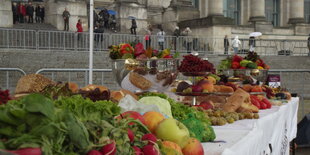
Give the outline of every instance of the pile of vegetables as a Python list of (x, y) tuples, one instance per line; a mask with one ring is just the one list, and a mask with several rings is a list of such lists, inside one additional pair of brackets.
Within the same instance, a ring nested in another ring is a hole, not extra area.
[(264, 62), (259, 56), (256, 52), (249, 52), (247, 56), (243, 57), (236, 55), (227, 58), (221, 61), (220, 65), (218, 67), (219, 70), (236, 69), (269, 69), (270, 67), (266, 64)]
[(197, 138), (198, 140), (202, 142), (206, 142), (215, 140), (216, 136), (212, 127), (211, 124), (209, 117), (202, 111), (200, 111), (194, 108), (184, 104), (176, 102), (176, 101), (170, 98), (166, 95), (165, 94), (148, 92), (143, 94), (138, 97), (142, 98), (148, 96), (157, 96), (162, 98), (168, 100), (171, 106), (171, 109), (173, 118), (183, 123), (188, 129), (190, 133), (190, 136), (193, 137)]
[(170, 49), (164, 49), (163, 51), (159, 51), (151, 48), (145, 49), (142, 43), (130, 43), (132, 44), (127, 43), (123, 43), (123, 44), (109, 46), (109, 54), (111, 59), (129, 59), (127, 58), (136, 59), (141, 59), (160, 58), (176, 58), (180, 55), (179, 54), (178, 52), (173, 55), (171, 54)]
[[(120, 114), (120, 108), (117, 104), (110, 101), (100, 101), (94, 102), (89, 99), (85, 99), (80, 95), (74, 95), (70, 97), (59, 97), (55, 101), (40, 94), (31, 94), (19, 100), (12, 100), (5, 104), (0, 106), (0, 154), (4, 154), (5, 150), (18, 150), (25, 154), (38, 155), (42, 153), (46, 155), (51, 155), (60, 154), (67, 155), (84, 154), (98, 152), (104, 153), (112, 151), (118, 154), (134, 154), (136, 150), (131, 146), (136, 146), (141, 148), (149, 142), (141, 140), (142, 136), (150, 132), (141, 122), (131, 119), (114, 119), (114, 117)], [(129, 129), (133, 135), (132, 139), (129, 138)], [(133, 126), (128, 124), (134, 122)]]

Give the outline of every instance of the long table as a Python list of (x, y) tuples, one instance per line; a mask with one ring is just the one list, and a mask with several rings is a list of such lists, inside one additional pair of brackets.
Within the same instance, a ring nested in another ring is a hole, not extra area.
[(205, 155), (267, 155), (271, 154), (278, 155), (288, 155), (289, 153), (290, 142), (296, 137), (297, 131), (297, 117), (299, 101), (299, 98), (293, 98), (287, 103), (285, 103), (281, 106), (274, 106), (270, 109), (264, 110), (260, 110), (259, 113), (260, 119), (249, 119), (237, 121), (232, 124), (227, 124), (223, 126), (213, 126), (217, 137), (214, 143), (212, 142), (204, 143), (202, 144), (204, 149)]

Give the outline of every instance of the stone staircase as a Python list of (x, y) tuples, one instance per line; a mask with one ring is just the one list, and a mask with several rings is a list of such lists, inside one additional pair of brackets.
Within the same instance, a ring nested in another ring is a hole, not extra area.
[(42, 23), (19, 23), (21, 24), (17, 24), (13, 25), (13, 28), (16, 29), (22, 29), (37, 30), (57, 30), (57, 28), (50, 24)]

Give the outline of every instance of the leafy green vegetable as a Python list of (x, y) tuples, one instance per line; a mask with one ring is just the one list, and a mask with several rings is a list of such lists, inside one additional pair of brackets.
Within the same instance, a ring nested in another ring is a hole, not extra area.
[(94, 102), (87, 98), (85, 99), (80, 95), (73, 95), (75, 96), (67, 97), (61, 97), (57, 100), (55, 102), (56, 107), (63, 109), (66, 109), (74, 113), (79, 119), (83, 121), (90, 120), (110, 120), (114, 118), (116, 116), (120, 114), (121, 110), (119, 106), (115, 103), (111, 101), (98, 101)]
[(257, 64), (252, 62), (253, 63), (248, 63), (246, 67), (250, 69), (256, 69), (257, 68)]
[(147, 96), (149, 97), (144, 97), (139, 100), (142, 103), (148, 105), (156, 105), (162, 113), (166, 115), (171, 118), (172, 118), (171, 106), (170, 106), (169, 102), (165, 99), (155, 96)]
[(30, 94), (22, 99), (22, 103), (26, 104), (25, 105), (25, 109), (29, 112), (33, 112), (40, 113), (46, 116), (51, 119), (55, 118), (54, 117), (54, 106), (52, 100), (49, 99), (40, 94)]
[(228, 59), (221, 60), (220, 65), (218, 67), (219, 70), (224, 70), (232, 68), (231, 67), (231, 61), (232, 63), (231, 58), (226, 58)]

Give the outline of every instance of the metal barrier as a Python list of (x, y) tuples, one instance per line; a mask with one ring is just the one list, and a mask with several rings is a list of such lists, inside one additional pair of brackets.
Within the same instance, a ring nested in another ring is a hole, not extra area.
[[(18, 68), (0, 68), (0, 72), (4, 72), (4, 74), (1, 73), (0, 76), (0, 88), (4, 89), (8, 89), (12, 92), (14, 90), (15, 86), (16, 85), (19, 78), (24, 75), (26, 75), (26, 74), (22, 69)], [(15, 72), (16, 74), (16, 72), (19, 74), (17, 75), (13, 73), (9, 73), (11, 72)], [(11, 85), (11, 83), (14, 83), (15, 85)]]
[[(43, 50), (56, 50), (65, 51), (69, 50), (78, 51), (87, 51), (89, 48), (89, 34), (86, 32), (81, 33), (62, 31), (46, 31), (38, 30), (40, 31), (20, 29), (8, 29), (0, 28), (0, 48), (28, 49)], [(178, 37), (165, 35), (165, 39), (164, 48), (168, 48), (174, 51), (178, 51), (184, 53), (194, 51), (207, 55), (212, 54), (224, 54), (224, 38), (211, 38), (199, 36), (180, 36)], [(307, 40), (280, 40), (260, 39), (256, 39), (256, 44), (255, 51), (261, 55), (308, 55)], [(143, 35), (120, 34), (116, 33), (94, 33), (94, 51), (106, 51), (110, 45), (114, 45), (122, 43), (140, 42), (146, 45)], [(241, 46), (239, 49), (239, 54), (246, 53), (249, 49), (249, 38), (241, 39)], [(150, 43), (154, 49), (159, 49), (158, 40), (156, 35), (152, 35)], [(228, 52), (233, 53), (231, 47)], [(232, 41), (230, 40), (230, 46)]]
[[(56, 81), (62, 81), (75, 82), (79, 85), (85, 86), (88, 84), (89, 70), (90, 69), (82, 69), (64, 68), (42, 68), (35, 73), (37, 74), (41, 74), (46, 76), (50, 78), (51, 80)], [(111, 73), (112, 71), (112, 69), (93, 69), (94, 84), (95, 83), (103, 85), (109, 85), (113, 84), (114, 85), (116, 84), (111, 74), (106, 80), (104, 72), (105, 73)], [(111, 83), (106, 83), (109, 82)]]

